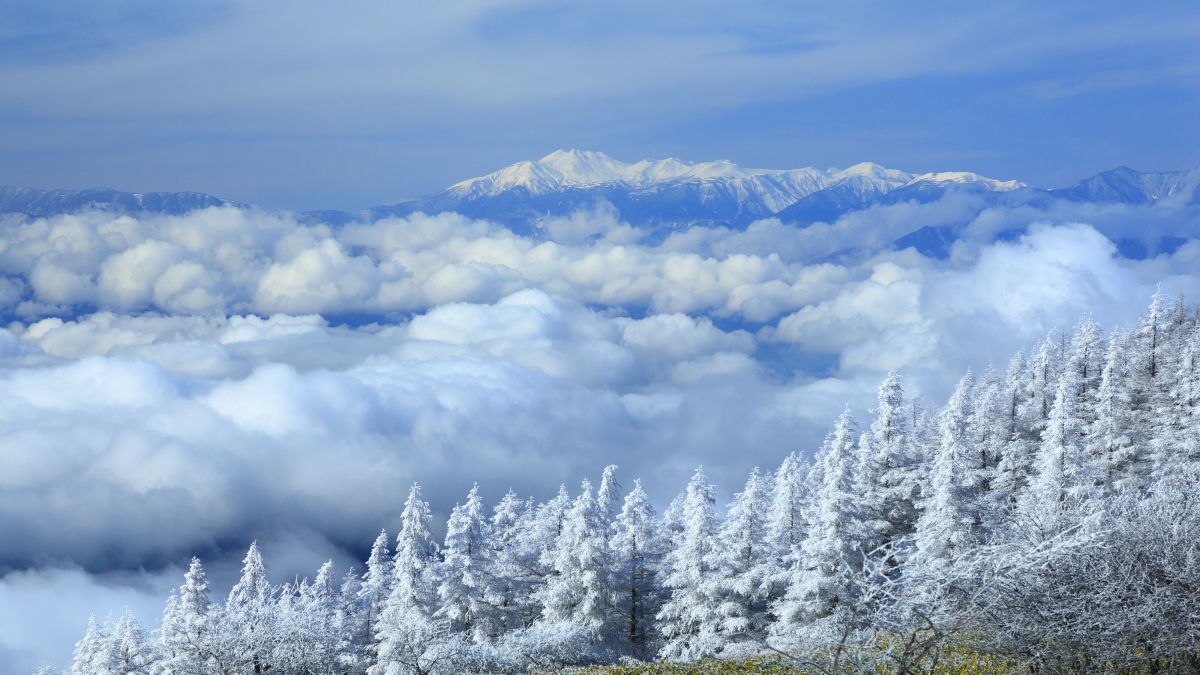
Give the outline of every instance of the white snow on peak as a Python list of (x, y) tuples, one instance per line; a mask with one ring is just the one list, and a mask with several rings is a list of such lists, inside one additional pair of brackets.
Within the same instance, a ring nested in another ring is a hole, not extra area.
[(891, 183), (902, 184), (909, 181), (913, 178), (912, 174), (899, 170), (887, 168), (871, 162), (862, 162), (840, 170), (831, 168), (829, 171), (835, 179), (841, 179), (855, 177), (874, 179)]
[(983, 184), (988, 190), (999, 191), (1010, 191), (1025, 187), (1025, 183), (1015, 180), (1003, 181), (968, 172), (935, 172), (917, 175), (906, 184), (910, 185), (922, 182), (942, 184), (956, 183), (961, 184)]
[(859, 163), (845, 169), (822, 170), (810, 167), (795, 169), (758, 169), (741, 167), (728, 160), (689, 163), (676, 158), (646, 159), (633, 163), (622, 162), (601, 152), (560, 148), (535, 161), (522, 161), (492, 173), (455, 184), (447, 192), (459, 198), (492, 196), (519, 189), (535, 196), (564, 190), (614, 186), (637, 190), (653, 190), (672, 184), (699, 184), (701, 190), (720, 189), (744, 199), (755, 199), (772, 209), (781, 209), (812, 193), (834, 185), (844, 185), (862, 194), (881, 194), (901, 186), (924, 180), (939, 183), (956, 182), (982, 183), (995, 190), (1011, 190), (1024, 185), (1015, 181), (1004, 182), (964, 172), (915, 175), (869, 162)]
[(568, 185), (593, 185), (622, 180), (629, 168), (628, 164), (618, 161), (600, 152), (571, 149), (569, 150), (557, 150), (536, 161), (539, 165), (555, 172), (562, 183)]

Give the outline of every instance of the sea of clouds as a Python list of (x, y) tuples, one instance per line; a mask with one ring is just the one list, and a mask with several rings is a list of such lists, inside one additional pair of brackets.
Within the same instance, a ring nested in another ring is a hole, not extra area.
[[(0, 458), (0, 670), (21, 673), (45, 662), (63, 665), (90, 612), (103, 616), (130, 607), (149, 625), (192, 554), (203, 556), (220, 588), (251, 540), (259, 539), (276, 580), (308, 575), (330, 557), (345, 571), (382, 526), (393, 530), (409, 483), (423, 483), (440, 520), (476, 480), (490, 501), (510, 488), (542, 499), (615, 462), (625, 483), (640, 476), (661, 508), (699, 464), (728, 492), (755, 466), (773, 468), (788, 451), (813, 452), (834, 416), (846, 405), (865, 415), (884, 372), (898, 367), (908, 388), (937, 406), (965, 368), (1005, 363), (1012, 352), (1089, 314), (1108, 327), (1132, 322), (1158, 286), (1193, 299), (1200, 294), (1200, 239), (1148, 260), (1122, 259), (1112, 241), (1149, 232), (1189, 237), (1197, 224), (1195, 208), (1059, 204), (1041, 209), (987, 209), (952, 196), (934, 204), (879, 207), (803, 228), (765, 219), (742, 231), (699, 227), (651, 242), (605, 207), (548, 222), (538, 236), (522, 237), (491, 223), (445, 214), (331, 226), (253, 209), (214, 208), (181, 216), (129, 216), (98, 213), (0, 220)], [(924, 225), (965, 224), (962, 237), (943, 261), (892, 248), (889, 242)]]

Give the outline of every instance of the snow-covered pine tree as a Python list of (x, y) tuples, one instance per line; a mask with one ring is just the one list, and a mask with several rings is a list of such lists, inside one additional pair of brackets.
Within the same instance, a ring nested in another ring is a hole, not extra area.
[(565, 485), (561, 485), (553, 498), (537, 505), (526, 527), (521, 532), (520, 546), (524, 560), (523, 564), (530, 570), (534, 587), (540, 586), (551, 572), (549, 564), (549, 552), (553, 551), (554, 545), (561, 531), (566, 514), (572, 503)]
[(390, 590), (390, 584), (392, 577), (391, 560), (386, 529), (381, 529), (373, 544), (368, 558), (359, 593), (360, 602), (362, 603), (364, 620), (362, 625), (363, 633), (355, 638), (359, 644), (370, 644), (373, 639), (377, 623)]
[(1040, 438), (1048, 423), (1057, 387), (1057, 381), (1062, 368), (1063, 339), (1052, 331), (1041, 342), (1028, 364), (1029, 397), (1025, 402), (1021, 415), (1031, 435), (1035, 440)]
[(128, 609), (122, 616), (108, 636), (102, 640), (100, 647), (100, 657), (94, 662), (101, 667), (94, 671), (95, 675), (149, 675), (154, 659), (154, 653), (147, 643), (145, 631)]
[(160, 657), (154, 668), (156, 675), (185, 675), (204, 672), (210, 660), (210, 602), (207, 578), (200, 560), (193, 556), (177, 594), (172, 594), (172, 602), (165, 611), (159, 634)]
[(635, 480), (633, 487), (626, 496), (621, 510), (614, 521), (614, 533), (611, 545), (614, 568), (614, 610), (617, 618), (613, 623), (619, 630), (635, 656), (642, 657), (649, 656), (651, 646), (655, 638), (654, 616), (660, 608), (661, 600), (656, 573), (662, 554), (663, 541), (656, 528), (654, 510), (639, 480)]
[(1182, 341), (1177, 376), (1178, 386), (1175, 394), (1177, 411), (1178, 445), (1180, 467), (1175, 471), (1200, 471), (1200, 319), (1193, 319), (1190, 330)]
[(563, 522), (563, 526), (550, 557), (552, 573), (538, 595), (542, 608), (542, 618), (549, 622), (570, 622), (589, 628), (601, 634), (611, 616), (609, 604), (612, 591), (605, 532), (607, 528), (606, 523), (589, 481), (585, 479)]
[(1169, 360), (1169, 312), (1161, 286), (1155, 293), (1147, 310), (1140, 319), (1129, 342), (1131, 418), (1133, 424), (1130, 433), (1134, 443), (1145, 447), (1150, 460), (1165, 454), (1152, 434), (1161, 418), (1167, 411), (1171, 394)]
[(335, 629), (338, 636), (338, 672), (342, 675), (359, 675), (365, 671), (373, 654), (373, 641), (366, 640), (366, 611), (360, 597), (362, 584), (362, 580), (356, 568), (351, 566), (343, 577), (342, 583), (339, 589), (337, 608), (334, 620)]
[[(1037, 439), (1029, 426), (1026, 414), (1030, 397), (1030, 369), (1021, 350), (1010, 359), (1003, 383), (1007, 442), (994, 472), (991, 485), (994, 504), (1009, 511), (1016, 507), (1019, 495), (1025, 490), (1033, 473), (1034, 457), (1036, 453)], [(1005, 514), (999, 513), (997, 517), (1003, 519)]]
[(1097, 482), (1096, 471), (1083, 449), (1084, 422), (1078, 412), (1078, 370), (1074, 367), (1066, 367), (1058, 380), (1056, 393), (1038, 452), (1034, 477), (1024, 497), (1023, 511), (1052, 532), (1060, 526), (1058, 518), (1065, 507), (1068, 498), (1086, 498), (1092, 496)]
[(878, 393), (878, 403), (870, 430), (870, 456), (859, 463), (863, 472), (858, 482), (863, 510), (869, 517), (868, 540), (863, 543), (866, 551), (887, 545), (912, 533), (917, 517), (916, 505), (920, 499), (920, 468), (914, 458), (914, 451), (911, 445), (911, 430), (899, 376), (895, 371), (891, 371), (880, 386)]
[(993, 528), (1002, 517), (1005, 507), (1004, 499), (995, 488), (999, 465), (1009, 443), (1007, 412), (1008, 408), (1003, 382), (993, 367), (989, 364), (978, 378), (971, 396), (973, 404), (969, 426), (971, 451), (977, 458), (978, 475), (971, 480), (979, 493), (979, 508), (980, 526), (986, 529)]
[(608, 549), (608, 540), (611, 535), (611, 527), (616, 515), (620, 500), (620, 485), (616, 477), (617, 465), (611, 464), (604, 467), (596, 497), (599, 513), (604, 526), (604, 548)]
[(455, 652), (451, 646), (455, 641), (449, 631), (450, 619), (434, 618), (433, 612), (439, 598), (435, 576), (436, 544), (428, 527), (432, 519), (429, 507), (423, 498), (420, 486), (414, 482), (406, 499), (396, 542), (391, 589), (376, 629), (376, 659), (367, 672), (371, 675), (392, 675), (429, 672), (438, 662), (452, 658)]
[(168, 598), (160, 619), (160, 626), (158, 631), (157, 650), (157, 657), (154, 664), (150, 670), (151, 675), (176, 675), (176, 671), (168, 664), (176, 660), (178, 654), (171, 643), (177, 621), (178, 607), (178, 598), (176, 589), (172, 589), (169, 593)]
[(253, 541), (244, 559), (241, 576), (231, 589), (219, 619), (213, 622), (219, 633), (215, 638), (220, 650), (218, 661), (235, 672), (267, 673), (271, 668), (269, 657), (273, 650), (275, 638), (274, 621), (275, 614), (274, 591), (269, 581), (257, 543)]
[(1093, 411), (1094, 417), (1087, 434), (1086, 445), (1088, 455), (1101, 469), (1103, 482), (1110, 493), (1140, 486), (1148, 470), (1146, 463), (1148, 459), (1142, 444), (1135, 444), (1131, 435), (1133, 420), (1131, 381), (1127, 356), (1127, 338), (1122, 332), (1114, 332), (1108, 339)]
[(495, 506), (490, 522), (489, 553), (489, 580), (488, 602), (492, 606), (496, 630), (502, 633), (526, 626), (533, 621), (537, 611), (536, 604), (530, 597), (531, 582), (530, 571), (526, 565), (528, 557), (522, 546), (522, 535), (528, 528), (533, 515), (527, 503), (510, 489)]
[(939, 416), (939, 442), (931, 460), (930, 481), (916, 528), (915, 541), (920, 564), (936, 568), (947, 563), (955, 554), (966, 549), (976, 541), (981, 521), (978, 513), (980, 492), (974, 478), (980, 471), (977, 454), (972, 446), (970, 423), (973, 413), (972, 389), (975, 382), (969, 370), (957, 385), (946, 407)]
[(486, 599), (489, 582), (488, 577), (487, 525), (477, 483), (470, 490), (464, 503), (456, 504), (448, 520), (442, 561), (438, 574), (440, 582), (437, 589), (439, 605), (434, 617), (447, 621), (451, 631), (466, 633), (475, 643), (485, 643), (491, 636), (494, 629), (490, 621), (490, 608)]
[(755, 466), (741, 491), (734, 496), (719, 530), (717, 544), (713, 552), (714, 592), (718, 624), (717, 637), (720, 642), (719, 653), (723, 655), (752, 655), (761, 650), (766, 636), (770, 598), (767, 592), (770, 585), (764, 576), (773, 552), (766, 538), (766, 519), (771, 497), (767, 482)]
[(787, 455), (771, 477), (770, 503), (767, 508), (765, 526), (765, 538), (768, 548), (762, 560), (763, 569), (758, 572), (763, 582), (769, 605), (782, 597), (787, 587), (787, 570), (798, 554), (800, 546), (807, 534), (807, 512), (809, 508), (810, 489), (809, 482), (809, 465), (798, 453), (792, 452)]
[(339, 662), (340, 636), (337, 631), (337, 614), (340, 603), (337, 589), (334, 583), (332, 561), (326, 561), (318, 570), (312, 582), (301, 586), (296, 605), (305, 642), (306, 659), (295, 672), (336, 672)]
[(1090, 415), (1090, 409), (1094, 406), (1101, 378), (1105, 355), (1104, 343), (1098, 324), (1088, 316), (1077, 325), (1071, 339), (1068, 363), (1075, 368), (1079, 384), (1078, 401), (1086, 416)]
[(1156, 395), (1153, 399), (1153, 435), (1149, 444), (1155, 470), (1154, 479), (1156, 483), (1171, 475), (1188, 470), (1196, 456), (1196, 420), (1194, 415), (1198, 376), (1197, 371), (1197, 325), (1188, 314), (1181, 300), (1170, 313), (1162, 332), (1160, 375)]
[(271, 645), (271, 651), (263, 661), (270, 665), (270, 670), (282, 672), (308, 672), (312, 664), (310, 649), (312, 645), (307, 634), (308, 627), (301, 597), (306, 592), (307, 580), (297, 580), (292, 583), (284, 583), (275, 594), (275, 600), (272, 616), (273, 639)]
[(791, 644), (798, 629), (819, 620), (833, 617), (853, 604), (857, 592), (855, 580), (862, 563), (864, 532), (863, 515), (859, 509), (853, 472), (858, 462), (854, 440), (859, 431), (848, 408), (840, 416), (818, 453), (814, 472), (820, 476), (820, 482), (814, 488), (808, 535), (803, 543), (798, 561), (791, 568), (787, 593), (774, 610), (778, 620), (771, 628), (773, 641), (784, 646)]
[(681, 531), (666, 556), (663, 583), (670, 595), (657, 616), (660, 631), (664, 641), (660, 651), (661, 658), (691, 660), (711, 655), (719, 645), (712, 634), (716, 626), (712, 601), (712, 555), (716, 541), (715, 490), (699, 467), (690, 479), (682, 500), (679, 516)]
[(70, 675), (96, 675), (104, 667), (103, 658), (103, 648), (108, 638), (107, 634), (102, 628), (93, 613), (89, 618), (84, 636), (76, 643), (71, 666), (69, 671)]

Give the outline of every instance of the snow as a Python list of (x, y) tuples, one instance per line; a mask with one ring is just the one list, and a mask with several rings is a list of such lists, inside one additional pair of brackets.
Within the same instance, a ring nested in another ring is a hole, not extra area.
[(974, 184), (983, 186), (990, 190), (997, 191), (1010, 191), (1025, 187), (1025, 183), (1014, 180), (1003, 181), (968, 172), (935, 172), (917, 175), (904, 186), (920, 183), (951, 184)]
[(694, 186), (703, 201), (712, 202), (731, 199), (738, 204), (758, 203), (773, 212), (780, 211), (808, 195), (832, 187), (862, 197), (878, 196), (897, 188), (918, 183), (970, 184), (996, 191), (1009, 191), (1025, 185), (1016, 181), (1002, 181), (967, 172), (945, 172), (916, 175), (870, 162), (862, 162), (843, 169), (832, 168), (823, 170), (810, 167), (791, 169), (746, 168), (725, 159), (691, 163), (672, 157), (657, 160), (645, 159), (632, 163), (623, 162), (601, 152), (575, 149), (559, 149), (537, 160), (521, 161), (492, 173), (455, 184), (445, 192), (457, 199), (478, 199), (523, 190), (530, 196), (550, 194), (567, 190), (613, 188), (642, 193), (652, 193), (683, 185)]

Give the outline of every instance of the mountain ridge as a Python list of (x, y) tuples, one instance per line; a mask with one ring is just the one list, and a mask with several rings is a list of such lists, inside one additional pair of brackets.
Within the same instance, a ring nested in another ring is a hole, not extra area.
[[(965, 171), (913, 173), (865, 161), (843, 168), (766, 169), (742, 167), (728, 160), (689, 162), (673, 157), (624, 162), (597, 151), (571, 149), (554, 151), (536, 160), (523, 160), (484, 175), (466, 179), (435, 193), (356, 211), (308, 211), (300, 214), (304, 219), (337, 225), (358, 220), (455, 211), (471, 217), (491, 219), (522, 233), (537, 232), (542, 221), (606, 203), (615, 208), (623, 220), (648, 229), (675, 230), (698, 225), (744, 226), (757, 219), (772, 217), (791, 223), (830, 222), (851, 211), (908, 201), (931, 202), (950, 194), (970, 194), (994, 205), (1036, 204), (1058, 199), (1077, 202), (1152, 204), (1164, 201), (1199, 204), (1200, 171), (1139, 172), (1124, 165), (1096, 174), (1066, 188), (1034, 188), (1018, 180), (1000, 180)], [(246, 204), (199, 192), (123, 192), (106, 188), (61, 191), (0, 185), (0, 212), (39, 217), (96, 209), (125, 213), (162, 213), (177, 215), (201, 208)]]

